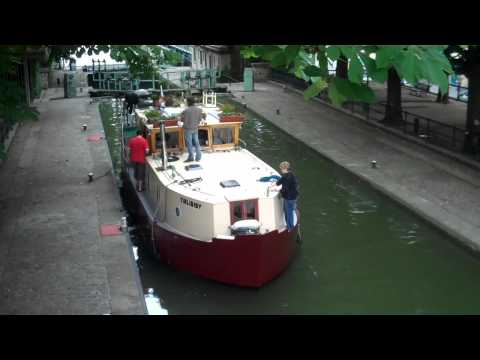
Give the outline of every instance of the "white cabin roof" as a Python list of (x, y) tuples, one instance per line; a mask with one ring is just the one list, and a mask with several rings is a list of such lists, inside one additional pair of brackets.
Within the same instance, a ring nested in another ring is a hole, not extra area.
[[(201, 162), (194, 162), (184, 163), (189, 154), (183, 154), (178, 161), (168, 163), (176, 170), (169, 169), (166, 171), (154, 170), (158, 177), (164, 184), (170, 184), (171, 189), (188, 197), (211, 203), (221, 203), (227, 201), (232, 201), (261, 198), (267, 197), (267, 188), (271, 183), (257, 181), (262, 177), (274, 175), (280, 175), (273, 168), (245, 149), (236, 150), (207, 152), (202, 152)], [(154, 159), (148, 156), (148, 162), (154, 169), (163, 166), (160, 158)], [(232, 187), (221, 187), (220, 182), (229, 180), (236, 180), (240, 186)], [(202, 180), (190, 184), (180, 185), (182, 180), (201, 178)], [(202, 168), (194, 170), (186, 170), (185, 167), (192, 164), (198, 164)], [(268, 197), (276, 196), (276, 192), (271, 192)], [(171, 177), (174, 172), (175, 176)], [(176, 183), (171, 183), (176, 180)]]

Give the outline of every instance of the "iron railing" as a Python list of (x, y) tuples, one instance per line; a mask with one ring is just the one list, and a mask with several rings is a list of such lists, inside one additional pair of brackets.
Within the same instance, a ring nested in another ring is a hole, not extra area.
[(204, 69), (202, 70), (189, 70), (173, 71), (167, 70), (158, 72), (153, 75), (151, 79), (132, 79), (128, 71), (96, 72), (89, 74), (89, 85), (97, 90), (114, 91), (127, 91), (141, 89), (160, 90), (160, 84), (164, 89), (177, 88), (185, 90), (196, 89), (210, 89), (216, 87), (216, 80), (222, 75), (222, 71), (217, 69)]
[[(450, 83), (448, 91), (449, 98), (455, 100), (466, 103), (468, 102), (468, 87), (461, 86), (459, 83)], [(438, 94), (438, 86), (429, 83), (425, 83), (428, 87), (427, 93), (431, 94), (436, 95)], [(415, 88), (415, 86), (402, 81), (402, 86), (409, 88)], [(435, 88), (437, 91), (431, 91)]]

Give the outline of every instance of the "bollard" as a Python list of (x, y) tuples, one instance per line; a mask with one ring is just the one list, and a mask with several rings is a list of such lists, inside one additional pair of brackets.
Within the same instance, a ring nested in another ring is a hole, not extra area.
[(372, 160), (371, 163), (372, 168), (377, 168), (377, 162), (374, 160)]
[(89, 179), (89, 182), (92, 182), (93, 180), (93, 175), (94, 175), (91, 171), (88, 175)]
[(87, 130), (87, 124), (83, 124), (82, 127), (84, 132), (85, 131)]
[(127, 229), (127, 219), (126, 217), (122, 217), (121, 220), (121, 224), (120, 228), (122, 232), (125, 232)]

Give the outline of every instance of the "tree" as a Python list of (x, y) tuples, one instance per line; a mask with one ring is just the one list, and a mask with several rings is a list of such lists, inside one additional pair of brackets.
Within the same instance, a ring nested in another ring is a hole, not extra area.
[(229, 45), (230, 55), (230, 61), (231, 77), (237, 80), (242, 79), (243, 77), (244, 63), (243, 59), (241, 55), (241, 46), (239, 45), (231, 45), (230, 47)]
[[(253, 45), (244, 47), (242, 54), (247, 58), (253, 58), (260, 57), (271, 63), (272, 67), (286, 69), (296, 76), (311, 83), (310, 87), (305, 90), (304, 97), (310, 99), (324, 89), (328, 89), (328, 95), (333, 104), (338, 106), (349, 100), (355, 100), (370, 103), (375, 100), (375, 96), (371, 88), (362, 82), (365, 75), (380, 83), (385, 83), (390, 74), (392, 92), (387, 103), (390, 110), (388, 121), (397, 121), (399, 110), (401, 111), (401, 97), (398, 90), (399, 79), (405, 79), (410, 83), (416, 83), (420, 80), (427, 80), (439, 86), (442, 93), (447, 92), (448, 82), (447, 74), (452, 72), (451, 65), (443, 52), (447, 46), (399, 45), (389, 46), (379, 45)], [(328, 62), (337, 61), (342, 56), (348, 60), (348, 78), (328, 75)]]
[(336, 65), (336, 76), (345, 79), (347, 79), (348, 75), (348, 59), (343, 55), (338, 58)]
[(387, 86), (387, 95), (386, 112), (385, 117), (382, 121), (392, 124), (400, 124), (403, 120), (402, 115), (401, 84), (401, 80), (399, 75), (395, 68), (391, 67), (388, 71)]
[[(102, 52), (110, 52), (110, 56), (117, 61), (125, 61), (129, 67), (129, 71), (135, 76), (140, 73), (149, 75), (157, 69), (157, 65), (162, 63), (177, 62), (179, 58), (166, 50), (161, 50), (157, 45), (33, 45), (16, 45), (12, 46), (0, 46), (0, 95), (0, 119), (9, 124), (25, 120), (38, 118), (38, 112), (27, 104), (24, 87), (16, 81), (11, 79), (11, 74), (15, 71), (15, 67), (24, 62), (26, 57), (32, 53), (38, 53), (42, 55), (40, 60), (48, 64), (70, 58), (75, 55), (79, 57), (86, 53), (90, 55)], [(0, 156), (4, 157), (3, 144), (0, 143)]]
[(142, 73), (147, 76), (151, 76), (153, 72), (157, 70), (158, 65), (165, 64), (178, 65), (182, 57), (172, 50), (161, 49), (158, 45), (66, 45), (48, 45), (51, 49), (50, 59), (50, 63), (59, 61), (62, 59), (68, 59), (74, 55), (80, 57), (86, 53), (90, 56), (94, 54), (98, 55), (102, 52), (106, 53), (110, 52), (111, 58), (119, 62), (124, 62), (128, 65), (130, 73), (134, 76)]
[[(15, 74), (18, 66), (22, 65), (26, 54), (30, 50), (28, 46), (24, 45), (18, 46), (0, 46), (0, 95), (0, 121), (8, 128), (18, 121), (30, 120), (34, 120), (38, 118), (38, 112), (29, 106), (25, 101), (25, 91), (22, 84), (17, 81)], [(4, 144), (0, 141), (0, 156), (2, 159), (5, 155), (4, 148)]]

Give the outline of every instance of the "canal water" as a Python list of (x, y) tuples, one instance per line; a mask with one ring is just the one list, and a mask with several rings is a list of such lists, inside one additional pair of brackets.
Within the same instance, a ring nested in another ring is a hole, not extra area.
[[(247, 148), (275, 168), (281, 161), (289, 160), (300, 183), (300, 197), (298, 203), (301, 213), (301, 229), (303, 242), (291, 264), (277, 279), (260, 289), (248, 289), (225, 285), (176, 270), (151, 258), (141, 245), (144, 231), (134, 227), (131, 232), (133, 243), (137, 246), (138, 264), (145, 295), (152, 291), (168, 314), (446, 314), (480, 314), (480, 288), (477, 282), (480, 277), (480, 258), (461, 247), (452, 239), (395, 202), (379, 193), (368, 185), (252, 112), (246, 110), (247, 122), (242, 126), (241, 137), (247, 144)], [(104, 107), (104, 124), (112, 124), (119, 120), (112, 111), (105, 111), (111, 105), (105, 102)], [(114, 118), (105, 118), (109, 112)]]

